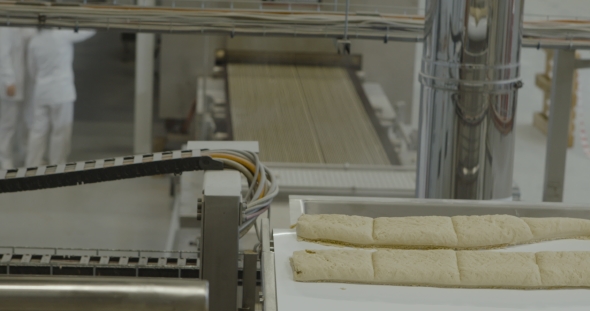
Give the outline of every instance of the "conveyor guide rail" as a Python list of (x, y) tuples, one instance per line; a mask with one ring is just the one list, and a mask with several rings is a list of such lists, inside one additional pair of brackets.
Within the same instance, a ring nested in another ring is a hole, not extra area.
[[(101, 254), (97, 251), (92, 255), (47, 254), (23, 253), (0, 253), (0, 275), (40, 275), (63, 276), (93, 276), (97, 277), (108, 276), (147, 277), (182, 278), (200, 278), (200, 261), (196, 252), (184, 252), (178, 256), (177, 252), (170, 252), (177, 257), (165, 257), (151, 256), (107, 255)], [(238, 285), (241, 285), (243, 273), (243, 259), (238, 264)], [(256, 278), (259, 285), (261, 281), (260, 271), (258, 269)]]

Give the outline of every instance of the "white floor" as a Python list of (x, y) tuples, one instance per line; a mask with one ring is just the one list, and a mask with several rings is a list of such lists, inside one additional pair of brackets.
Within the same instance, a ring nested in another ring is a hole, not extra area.
[[(148, 177), (140, 179), (33, 192), (0, 195), (0, 246), (41, 246), (128, 249), (163, 249), (170, 218), (171, 199), (168, 195), (169, 180), (165, 178)], [(119, 63), (120, 47), (117, 34), (102, 33), (77, 50), (77, 80), (80, 97), (77, 105), (72, 161), (132, 154), (133, 78), (133, 65)], [(542, 197), (545, 145), (545, 136), (532, 125), (533, 113), (541, 109), (543, 93), (534, 86), (534, 74), (543, 71), (545, 53), (534, 49), (523, 49), (522, 54), (522, 75), (525, 85), (519, 94), (516, 129), (517, 136), (514, 177), (521, 189), (523, 201), (540, 202)], [(583, 152), (577, 137), (574, 149), (568, 150), (565, 202), (590, 204), (590, 159)], [(526, 13), (533, 14), (585, 15), (590, 18), (590, 0), (534, 0), (526, 2)], [(586, 123), (590, 123), (590, 70), (580, 71), (581, 104), (587, 112), (585, 117)], [(590, 58), (590, 52), (583, 52), (584, 56)], [(116, 75), (118, 79), (111, 79), (108, 75)]]

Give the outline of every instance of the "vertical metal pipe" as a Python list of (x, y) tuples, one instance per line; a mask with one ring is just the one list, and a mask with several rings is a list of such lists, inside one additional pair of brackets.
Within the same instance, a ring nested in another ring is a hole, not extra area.
[[(154, 61), (155, 39), (155, 34), (151, 33), (138, 33), (136, 43), (135, 82), (134, 115), (134, 153), (139, 154), (152, 152), (152, 134), (154, 85), (153, 81), (154, 77)], [(138, 0), (138, 6), (155, 6), (155, 0)]]
[(347, 40), (348, 40), (348, 22), (349, 16), (350, 0), (346, 0), (345, 13), (345, 19), (344, 38), (342, 39)]
[(426, 9), (425, 38), (421, 74), (420, 143), (416, 195), (421, 198), (478, 199), (507, 199), (511, 197), (514, 148), (514, 133), (513, 129), (518, 89), (522, 86), (519, 76), (523, 5), (524, 0), (428, 0)]

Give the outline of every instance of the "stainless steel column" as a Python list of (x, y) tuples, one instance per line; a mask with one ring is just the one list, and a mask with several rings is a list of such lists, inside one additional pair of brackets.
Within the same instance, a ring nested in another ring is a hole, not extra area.
[(208, 289), (207, 282), (199, 280), (135, 278), (117, 277), (69, 277), (47, 276), (2, 276), (0, 280), (0, 311), (15, 311), (76, 311), (80, 310), (91, 311), (107, 310), (112, 311), (208, 311)]
[(416, 194), (422, 198), (481, 199), (505, 199), (511, 197), (514, 148), (514, 134), (513, 127), (516, 108), (517, 90), (522, 84), (519, 79), (519, 66), (522, 26), (523, 0), (428, 0), (427, 5), (423, 57), (420, 78), (421, 85), (420, 140)]

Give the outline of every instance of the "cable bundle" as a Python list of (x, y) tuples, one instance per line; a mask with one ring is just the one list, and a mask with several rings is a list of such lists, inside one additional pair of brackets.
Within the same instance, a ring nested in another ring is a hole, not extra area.
[(271, 203), (280, 190), (271, 172), (265, 165), (261, 163), (257, 154), (249, 151), (231, 150), (208, 150), (200, 152), (204, 156), (209, 156), (214, 159), (223, 162), (225, 168), (237, 170), (243, 174), (247, 179), (249, 188), (244, 197), (246, 202), (246, 206), (243, 212), (243, 218), (242, 223), (239, 228), (240, 237), (243, 237), (256, 223), (257, 217), (269, 210)]
[[(63, 3), (8, 1), (0, 0), (0, 24), (7, 25), (85, 28), (114, 29), (142, 32), (179, 32), (242, 35), (342, 38), (346, 30), (349, 38), (417, 42), (422, 41), (424, 34), (424, 16), (386, 13), (397, 8), (393, 6), (384, 6), (374, 7), (375, 11), (368, 12), (360, 11), (363, 7), (355, 7), (346, 18), (344, 11), (331, 11), (332, 4), (319, 5), (317, 11), (281, 9), (277, 6), (267, 7), (262, 6), (258, 9), (211, 7), (205, 8), (203, 4), (223, 6), (223, 1), (201, 1), (202, 8), (188, 7), (181, 8), (157, 6), (147, 7), (128, 5), (100, 4), (86, 4), (75, 0), (67, 5)], [(523, 45), (528, 47), (581, 48), (590, 48), (590, 21), (585, 19), (554, 19), (533, 17), (523, 23)], [(285, 3), (283, 8), (290, 8), (290, 3)], [(246, 2), (234, 1), (236, 5)]]

